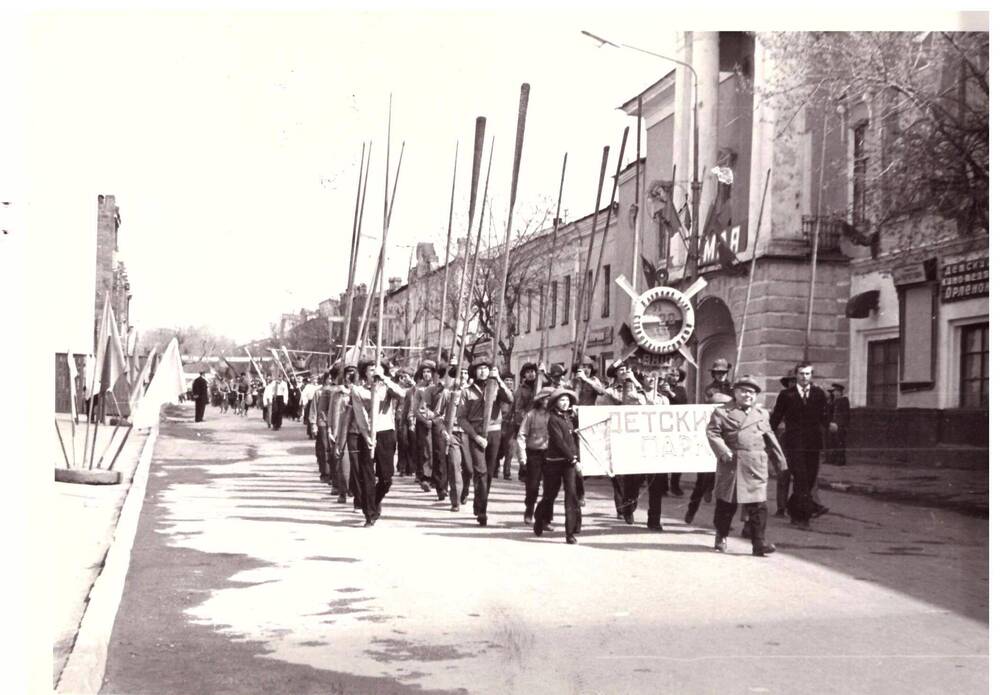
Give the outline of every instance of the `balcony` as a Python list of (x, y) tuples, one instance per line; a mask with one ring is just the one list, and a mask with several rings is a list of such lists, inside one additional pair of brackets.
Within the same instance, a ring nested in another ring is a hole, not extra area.
[(810, 255), (814, 237), (818, 226), (819, 239), (818, 244), (818, 253), (840, 251), (840, 243), (843, 218), (839, 216), (823, 216), (803, 215), (802, 220), (802, 234), (808, 245)]

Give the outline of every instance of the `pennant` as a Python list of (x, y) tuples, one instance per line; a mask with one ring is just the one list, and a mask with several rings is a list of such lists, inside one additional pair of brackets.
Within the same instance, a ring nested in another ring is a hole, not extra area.
[(101, 370), (99, 393), (104, 393), (112, 389), (119, 378), (127, 372), (126, 360), (123, 353), (121, 340), (110, 301), (110, 294), (106, 294), (105, 304), (98, 336), (97, 351), (95, 366)]
[(77, 403), (76, 403), (78, 392), (77, 383), (78, 373), (74, 357), (72, 351), (68, 350), (66, 354), (67, 358), (67, 364), (69, 372), (69, 384), (71, 412), (74, 423), (77, 418)]
[(156, 352), (156, 347), (153, 347), (150, 352), (141, 371), (134, 380), (129, 398), (130, 412), (134, 412), (143, 396), (145, 384), (149, 381), (149, 376)]
[[(176, 403), (187, 388), (177, 339), (173, 338), (156, 364), (156, 372), (132, 415), (132, 423), (134, 427), (147, 428), (155, 426), (159, 421), (160, 409), (163, 404)], [(146, 364), (153, 364), (151, 358)]]

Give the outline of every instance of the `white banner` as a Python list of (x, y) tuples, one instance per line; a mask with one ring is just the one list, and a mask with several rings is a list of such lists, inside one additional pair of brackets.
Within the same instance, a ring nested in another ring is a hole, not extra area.
[(715, 472), (716, 458), (709, 445), (705, 429), (715, 405), (700, 405), (654, 406), (582, 406), (578, 408), (579, 421), (580, 461), (583, 475), (613, 475), (681, 472)]

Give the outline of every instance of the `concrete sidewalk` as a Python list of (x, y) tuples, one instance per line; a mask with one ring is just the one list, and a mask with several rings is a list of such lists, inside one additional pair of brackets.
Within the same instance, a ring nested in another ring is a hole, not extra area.
[(979, 518), (989, 518), (989, 471), (985, 468), (947, 466), (943, 464), (926, 466), (900, 465), (889, 462), (883, 463), (849, 463), (845, 466), (821, 465), (820, 474), (820, 488), (855, 494), (863, 494), (890, 501), (952, 510)]
[[(53, 528), (59, 531), (53, 534), (54, 571), (58, 581), (54, 582), (53, 609), (55, 641), (53, 647), (53, 688), (59, 682), (76, 643), (95, 583), (101, 575), (109, 549), (115, 541), (120, 514), (130, 489), (141, 455), (151, 436), (150, 431), (132, 431), (114, 467), (122, 473), (122, 482), (116, 485), (96, 485), (56, 482), (53, 500)], [(110, 438), (113, 427), (101, 426), (96, 448), (97, 458)], [(69, 416), (56, 416), (68, 450), (71, 445), (68, 438), (70, 430)], [(82, 460), (84, 426), (77, 425), (77, 450), (78, 462)], [(124, 431), (119, 431), (114, 444), (115, 449), (119, 444)], [(65, 467), (61, 456), (56, 466)], [(109, 451), (108, 461), (115, 451)]]

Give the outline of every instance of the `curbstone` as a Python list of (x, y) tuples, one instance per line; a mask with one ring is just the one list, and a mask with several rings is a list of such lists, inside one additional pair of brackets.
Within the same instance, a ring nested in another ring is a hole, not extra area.
[(112, 535), (103, 566), (90, 591), (85, 611), (71, 651), (55, 690), (59, 693), (97, 693), (101, 690), (106, 669), (108, 648), (123, 590), (146, 489), (153, 449), (160, 430), (158, 423), (151, 431), (143, 447), (128, 491)]

